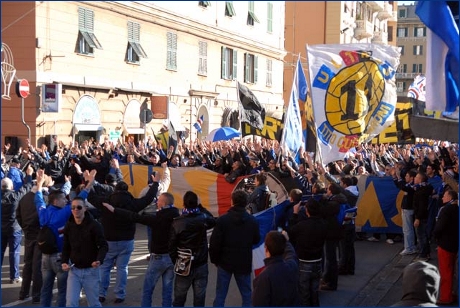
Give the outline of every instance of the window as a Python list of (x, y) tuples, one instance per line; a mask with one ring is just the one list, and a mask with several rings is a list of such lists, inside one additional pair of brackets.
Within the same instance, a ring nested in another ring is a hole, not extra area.
[(207, 74), (207, 42), (201, 41), (199, 41), (199, 61), (198, 74), (206, 76)]
[(273, 3), (269, 2), (267, 2), (267, 31), (268, 33), (272, 33), (273, 29)]
[(404, 18), (408, 17), (406, 15), (406, 12), (407, 14), (406, 9), (400, 9), (399, 12), (398, 17), (400, 18)]
[(166, 68), (170, 70), (177, 70), (177, 34), (169, 32), (167, 32), (167, 59)]
[(258, 57), (252, 54), (246, 53), (245, 56), (245, 72), (244, 81), (247, 83), (257, 83), (257, 77), (258, 61)]
[(221, 78), (223, 79), (232, 80), (236, 80), (237, 76), (237, 51), (233, 49), (222, 47), (221, 50)]
[(426, 28), (424, 27), (414, 27), (414, 37), (425, 37), (426, 35)]
[(250, 25), (254, 25), (254, 21), (255, 22), (259, 23), (259, 21), (256, 16), (254, 12), (254, 1), (248, 1), (248, 11), (247, 24)]
[(404, 46), (398, 46), (400, 49), (401, 55), (404, 55)]
[(209, 1), (199, 1), (199, 6), (206, 7), (211, 6), (211, 2)]
[(78, 39), (77, 52), (82, 54), (93, 55), (93, 48), (102, 49), (102, 47), (97, 39), (94, 33), (94, 11), (85, 8), (79, 7), (78, 6), (79, 26), (79, 32)]
[(398, 67), (397, 71), (400, 73), (407, 73), (407, 64), (402, 64)]
[(398, 31), (397, 36), (400, 37), (407, 37), (407, 28), (398, 28), (397, 31)]
[(423, 45), (414, 45), (413, 48), (413, 55), (423, 55)]
[(132, 21), (128, 21), (128, 44), (126, 56), (126, 61), (130, 63), (140, 63), (140, 57), (147, 58), (147, 56), (145, 52), (140, 44), (140, 24)]
[(397, 82), (397, 92), (403, 92), (404, 90), (404, 82)]
[(413, 64), (413, 68), (412, 73), (424, 73), (422, 72), (423, 66), (422, 64)]
[(230, 16), (228, 17), (236, 16), (236, 15), (233, 5), (232, 1), (226, 1), (225, 17), (226, 16)]
[(268, 59), (267, 58), (266, 65), (267, 70), (266, 81), (266, 85), (267, 87), (271, 87), (272, 85), (272, 60)]
[(388, 36), (388, 41), (391, 42), (393, 41), (393, 26), (388, 26), (388, 32), (387, 30)]

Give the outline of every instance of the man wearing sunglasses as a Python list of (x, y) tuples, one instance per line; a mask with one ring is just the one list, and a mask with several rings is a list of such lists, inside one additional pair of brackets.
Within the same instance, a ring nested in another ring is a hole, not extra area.
[(101, 307), (98, 296), (100, 277), (99, 267), (102, 263), (108, 250), (108, 244), (104, 236), (102, 225), (98, 222), (87, 212), (87, 209), (84, 198), (77, 197), (72, 200), (71, 208), (72, 216), (67, 223), (64, 229), (64, 233), (62, 257), (62, 270), (68, 273), (66, 299), (66, 306), (71, 307), (79, 307), (80, 292), (83, 287), (89, 307)]

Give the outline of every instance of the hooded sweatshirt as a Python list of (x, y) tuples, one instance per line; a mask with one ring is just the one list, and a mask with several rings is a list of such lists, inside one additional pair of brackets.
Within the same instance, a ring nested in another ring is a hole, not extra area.
[(420, 261), (409, 264), (404, 270), (402, 287), (403, 295), (401, 300), (391, 307), (406, 306), (436, 306), (437, 297), (440, 284), (440, 275), (437, 267), (429, 263)]

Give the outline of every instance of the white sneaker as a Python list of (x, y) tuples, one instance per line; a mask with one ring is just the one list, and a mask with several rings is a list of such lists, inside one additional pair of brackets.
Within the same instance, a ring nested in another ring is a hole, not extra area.
[(373, 237), (369, 237), (367, 240), (371, 242), (379, 242), (379, 239), (376, 238), (372, 236)]
[(391, 239), (387, 239), (386, 242), (387, 243), (392, 245), (393, 243), (394, 245), (394, 241)]
[(12, 284), (17, 284), (21, 283), (23, 279), (21, 278), (23, 277), (17, 277), (19, 278), (11, 279), (10, 282)]
[(415, 251), (404, 249), (404, 250), (400, 252), (400, 255), (404, 256), (407, 255), (412, 255), (417, 253), (417, 251)]

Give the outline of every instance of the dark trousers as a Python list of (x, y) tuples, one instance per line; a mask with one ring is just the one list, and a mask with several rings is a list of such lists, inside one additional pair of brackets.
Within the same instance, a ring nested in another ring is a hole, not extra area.
[(339, 245), (340, 256), (339, 267), (339, 271), (346, 274), (354, 274), (355, 268), (355, 252), (354, 243), (356, 238), (355, 225), (353, 224), (343, 225), (344, 231), (344, 239), (340, 240)]
[(189, 276), (183, 277), (185, 276), (176, 275), (174, 283), (174, 294), (173, 307), (183, 307), (186, 301), (189, 288), (192, 286), (193, 290), (193, 306), (198, 307), (204, 307), (205, 305), (206, 291), (208, 279), (208, 265), (207, 263), (196, 268), (192, 268), (190, 272)]
[(300, 304), (301, 306), (318, 307), (320, 306), (319, 299), (319, 295), (321, 272), (321, 261), (313, 262), (304, 262), (300, 261), (299, 266), (299, 288)]
[(328, 285), (331, 288), (336, 289), (338, 282), (338, 272), (337, 251), (339, 240), (326, 240), (324, 246), (324, 254), (325, 258), (323, 278), (324, 283)]
[(36, 239), (32, 240), (25, 238), (24, 264), (22, 272), (22, 277), (23, 279), (19, 295), (21, 297), (25, 297), (29, 296), (29, 294), (31, 283), (33, 280), (32, 295), (33, 299), (39, 300), (42, 286), (42, 282), (41, 263), (42, 254), (38, 247)]

